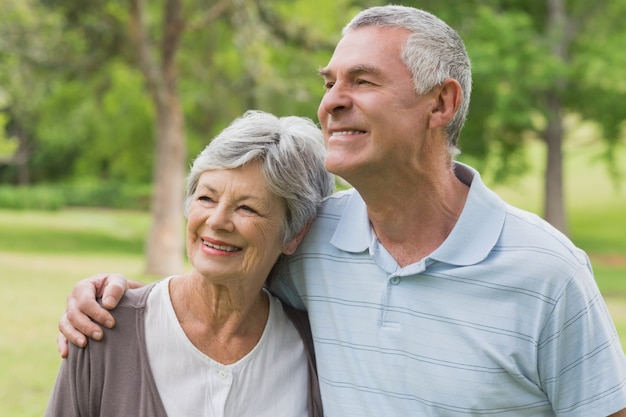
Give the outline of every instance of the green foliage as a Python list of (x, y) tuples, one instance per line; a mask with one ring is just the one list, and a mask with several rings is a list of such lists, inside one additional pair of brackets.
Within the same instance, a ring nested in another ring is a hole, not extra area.
[(18, 144), (16, 140), (7, 136), (5, 127), (9, 117), (5, 114), (0, 113), (0, 164), (4, 161), (10, 161), (17, 150)]
[(0, 208), (35, 210), (57, 210), (64, 206), (64, 197), (57, 191), (45, 186), (41, 185), (30, 187), (12, 187), (0, 186)]
[(626, 42), (626, 32), (623, 25), (622, 17), (626, 11), (626, 2), (620, 1), (605, 2), (601, 18), (586, 21), (581, 31), (584, 35), (577, 38), (572, 47), (572, 58), (573, 76), (578, 87), (567, 91), (568, 102), (579, 103), (577, 110), (584, 118), (597, 122), (600, 127), (602, 135), (608, 146), (603, 156), (615, 176), (624, 176), (623, 165), (618, 164), (618, 153), (625, 154), (626, 138), (626, 102), (624, 98), (626, 94), (626, 82), (622, 72), (626, 65), (626, 57), (622, 50)]
[(68, 65), (65, 69), (72, 79), (81, 78), (89, 78), (98, 72), (109, 60), (126, 53), (128, 42), (125, 31), (127, 23), (126, 16), (127, 2), (123, 0), (91, 1), (87, 2), (72, 0), (42, 0), (45, 6), (45, 13), (58, 16), (62, 20), (64, 34), (67, 40), (71, 40), (74, 52), (69, 58)]
[(326, 64), (339, 37), (340, 29), (352, 15), (347, 1), (322, 0), (314, 3), (298, 1), (273, 1), (262, 2), (243, 2), (224, 19), (220, 19), (212, 25), (195, 26), (185, 34), (180, 56), (181, 66), (180, 88), (187, 124), (187, 132), (190, 155), (195, 155), (220, 130), (233, 119), (249, 108), (261, 109), (280, 115), (298, 114), (316, 120), (316, 112), (323, 89), (316, 68)]
[(66, 206), (91, 207), (102, 207), (126, 209), (143, 210), (147, 211), (150, 205), (152, 187), (148, 184), (139, 184), (127, 182), (110, 181), (106, 182), (94, 180), (82, 180), (63, 184), (59, 187), (66, 199)]
[[(547, 102), (549, 96), (558, 97), (562, 102), (563, 114), (579, 114), (586, 120), (592, 120), (600, 124), (607, 149), (604, 158), (611, 168), (614, 176), (623, 175), (617, 164), (616, 154), (626, 137), (624, 125), (626, 83), (622, 74), (626, 59), (622, 51), (626, 38), (622, 17), (626, 11), (626, 2), (622, 0), (609, 0), (594, 2), (575, 0), (564, 2), (566, 23), (562, 28), (548, 24), (549, 2), (520, 0), (470, 0), (459, 2), (432, 0), (402, 1), (402, 3), (434, 12), (458, 30), (465, 41), (473, 65), (474, 85), (469, 117), (460, 142), (463, 153), (461, 159), (481, 169), (485, 176), (498, 182), (509, 181), (527, 170), (529, 162), (524, 148), (530, 139), (543, 139), (545, 126), (548, 119)], [(555, 41), (565, 39), (564, 59), (555, 56), (554, 49)]]
[[(54, 212), (47, 212), (38, 210), (22, 211), (9, 211), (2, 209), (3, 216), (0, 246), (0, 252), (23, 252), (43, 254), (62, 254), (72, 253), (76, 255), (94, 253), (104, 256), (112, 254), (131, 254), (140, 256), (143, 252), (144, 230), (147, 224), (147, 213), (125, 211), (121, 212), (113, 211), (106, 212), (81, 208)], [(45, 240), (52, 244), (42, 244), (42, 239), (33, 239), (33, 236), (46, 236)]]
[(469, 116), (460, 144), (463, 154), (461, 159), (469, 162), (491, 176), (496, 181), (504, 181), (525, 172), (527, 168), (523, 148), (524, 132), (535, 130), (542, 111), (535, 95), (546, 85), (550, 83), (549, 65), (545, 65), (545, 51), (542, 46), (535, 43), (532, 23), (528, 16), (518, 12), (500, 13), (486, 7), (478, 7), (473, 17), (464, 27), (468, 34), (466, 43), (473, 65), (474, 86)]
[(148, 210), (151, 199), (151, 185), (139, 185), (127, 182), (117, 182), (111, 181), (107, 182), (85, 179), (69, 183), (47, 184), (17, 187), (7, 186), (0, 186), (0, 208), (28, 210), (56, 210), (66, 207), (99, 207)]
[[(26, 145), (31, 179), (35, 182), (65, 181), (76, 177), (110, 180), (142, 182), (151, 180), (154, 149), (154, 109), (146, 92), (142, 75), (136, 70), (137, 54), (129, 40), (127, 3), (122, 0), (110, 0), (86, 3), (74, 0), (4, 0), (0, 5), (0, 94), (7, 103), (0, 106), (8, 136)], [(466, 42), (474, 68), (474, 86), (469, 118), (459, 144), (463, 152), (460, 159), (480, 168), (485, 178), (506, 182), (528, 169), (527, 139), (539, 139), (546, 124), (546, 94), (556, 91), (557, 80), (565, 79), (565, 88), (558, 89), (566, 111), (596, 122), (607, 146), (602, 156), (615, 176), (624, 175), (615, 153), (623, 152), (626, 83), (622, 74), (626, 59), (622, 51), (626, 35), (621, 19), (626, 11), (625, 0), (607, 0), (600, 2), (568, 1), (566, 11), (572, 22), (568, 36), (572, 38), (565, 63), (555, 58), (550, 47), (557, 33), (546, 26), (547, 2), (530, 2), (523, 0), (412, 0), (403, 0), (398, 3), (424, 8), (443, 18), (459, 31)], [(316, 119), (317, 106), (323, 91), (315, 69), (327, 63), (344, 24), (362, 8), (386, 3), (375, 0), (263, 1), (243, 0), (214, 21), (204, 20), (213, 3), (194, 0), (184, 1), (185, 31), (177, 57), (180, 63), (178, 88), (182, 99), (190, 158), (202, 149), (219, 130), (248, 108), (257, 108), (283, 115), (297, 114)], [(160, 18), (161, 4), (147, 2), (149, 28), (157, 43), (161, 38)], [(1, 180), (15, 183), (18, 174), (0, 157)]]
[[(100, 254), (124, 254), (141, 255), (147, 229), (150, 222), (149, 215), (146, 211), (82, 208), (66, 208), (57, 211), (27, 210), (14, 210), (0, 209), (0, 252), (24, 252), (42, 254), (74, 253), (79, 254), (95, 253)], [(32, 239), (36, 235), (49, 237), (48, 244), (42, 244), (41, 239)]]
[[(32, 160), (31, 167), (35, 172), (41, 172), (48, 180), (64, 178), (68, 174), (84, 177), (147, 182), (151, 179), (153, 144), (153, 110), (143, 90), (141, 76), (123, 63), (113, 61), (108, 63), (107, 72), (101, 74), (102, 78), (92, 78), (93, 87), (83, 81), (60, 83), (56, 84), (41, 107), (42, 115), (36, 132), (41, 141), (37, 153)], [(92, 89), (103, 88), (104, 92), (99, 96), (84, 93)]]

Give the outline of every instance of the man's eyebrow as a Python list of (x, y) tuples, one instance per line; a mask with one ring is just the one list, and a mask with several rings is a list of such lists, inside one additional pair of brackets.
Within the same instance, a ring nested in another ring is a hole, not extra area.
[(318, 70), (318, 75), (323, 78), (327, 78), (329, 77), (331, 72), (328, 68), (324, 67), (319, 67)]
[[(370, 74), (378, 76), (382, 76), (382, 73), (378, 67), (370, 65), (365, 64), (361, 64), (350, 68), (347, 72), (349, 76), (354, 76), (362, 74)], [(326, 67), (322, 68), (319, 68), (318, 71), (319, 76), (323, 78), (328, 78), (333, 76), (333, 72)]]

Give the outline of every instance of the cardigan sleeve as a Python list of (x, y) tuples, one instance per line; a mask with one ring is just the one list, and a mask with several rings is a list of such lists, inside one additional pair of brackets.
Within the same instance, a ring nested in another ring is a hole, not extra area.
[(112, 417), (141, 415), (155, 417), (167, 417), (150, 369), (145, 343), (144, 318), (143, 312), (147, 295), (152, 286), (147, 286), (140, 289), (128, 291), (116, 309), (112, 311), (117, 324), (113, 329), (104, 329), (104, 338), (101, 342), (91, 341), (84, 349), (71, 345), (67, 359), (63, 361), (44, 417)]
[(286, 314), (298, 331), (304, 343), (308, 364), (309, 387), (308, 400), (309, 417), (323, 417), (323, 410), (317, 372), (313, 339), (311, 332), (307, 313), (303, 311), (297, 310), (283, 303), (283, 308)]
[(91, 415), (89, 409), (91, 381), (89, 377), (90, 371), (88, 364), (84, 361), (88, 357), (87, 348), (82, 349), (70, 344), (68, 357), (62, 361), (58, 375), (50, 398), (45, 412), (43, 417), (72, 417), (87, 416)]

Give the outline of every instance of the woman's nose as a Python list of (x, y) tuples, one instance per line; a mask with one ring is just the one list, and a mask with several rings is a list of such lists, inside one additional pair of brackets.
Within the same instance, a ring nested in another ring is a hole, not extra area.
[(234, 225), (232, 216), (233, 214), (231, 210), (227, 207), (223, 205), (218, 204), (211, 210), (207, 218), (206, 223), (214, 230), (219, 230), (230, 231), (234, 230)]

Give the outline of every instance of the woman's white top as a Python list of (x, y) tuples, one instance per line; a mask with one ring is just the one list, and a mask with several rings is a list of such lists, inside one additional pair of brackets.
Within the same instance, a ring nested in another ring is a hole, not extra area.
[(224, 417), (274, 417), (281, 416), (296, 417), (307, 417), (307, 367), (304, 346), (298, 332), (284, 312), (280, 301), (269, 293), (270, 306), (268, 320), (261, 338), (255, 348), (236, 363), (226, 365), (216, 362), (197, 349), (188, 339), (178, 321), (172, 305), (169, 290), (170, 277), (158, 283), (149, 295), (146, 311), (146, 337), (149, 360), (163, 404), (169, 417)]

